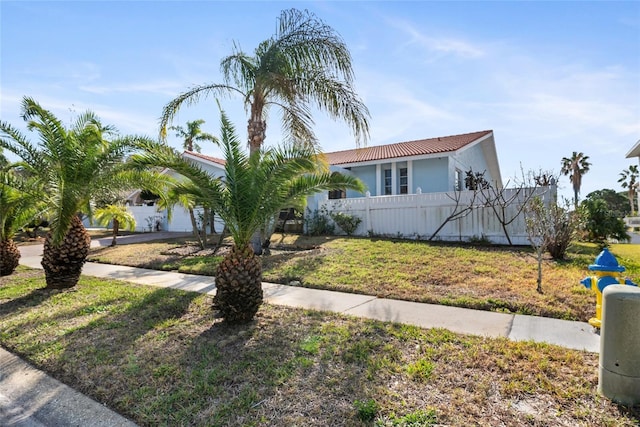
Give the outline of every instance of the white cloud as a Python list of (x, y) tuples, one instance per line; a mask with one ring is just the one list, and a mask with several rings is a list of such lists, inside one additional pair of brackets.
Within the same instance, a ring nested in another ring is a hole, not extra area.
[(173, 97), (174, 96), (185, 89), (181, 83), (169, 80), (156, 80), (158, 81), (141, 82), (126, 84), (116, 83), (109, 85), (83, 85), (79, 86), (79, 89), (85, 92), (102, 95), (116, 93), (149, 93), (165, 95)]
[(485, 56), (485, 51), (479, 46), (461, 38), (442, 36), (432, 36), (420, 31), (411, 23), (407, 21), (395, 19), (387, 21), (394, 27), (407, 35), (411, 38), (407, 43), (408, 45), (415, 44), (432, 53), (434, 52), (445, 55), (451, 55), (467, 59), (475, 59)]

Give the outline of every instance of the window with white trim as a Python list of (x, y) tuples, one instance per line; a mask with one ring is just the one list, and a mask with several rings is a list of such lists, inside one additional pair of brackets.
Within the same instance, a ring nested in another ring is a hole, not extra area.
[(384, 195), (391, 195), (392, 193), (392, 173), (391, 169), (385, 169), (384, 172)]
[(459, 169), (455, 169), (455, 173), (454, 190), (457, 191), (462, 191), (463, 187), (463, 175), (461, 170)]
[(399, 171), (399, 193), (402, 194), (408, 194), (408, 169), (406, 168), (400, 168)]

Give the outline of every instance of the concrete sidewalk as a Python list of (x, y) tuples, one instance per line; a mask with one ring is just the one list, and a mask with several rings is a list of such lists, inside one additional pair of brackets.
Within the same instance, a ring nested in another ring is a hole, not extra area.
[[(573, 349), (599, 353), (600, 338), (588, 323), (474, 310), (444, 306), (378, 298), (370, 296), (263, 283), (265, 301), (272, 304), (342, 313), (363, 318), (397, 322), (428, 328), (436, 327), (443, 328), (459, 333), (493, 337), (506, 337), (513, 340), (530, 340), (549, 343)], [(133, 426), (134, 424), (100, 404), (47, 376), (10, 353), (0, 349), (0, 425), (25, 427), (60, 426)], [(214, 277), (157, 271), (131, 267), (92, 263), (86, 263), (83, 270), (84, 275), (116, 279), (148, 285), (215, 294)], [(34, 268), (41, 268), (42, 245), (21, 247), (21, 264)], [(151, 236), (159, 233), (130, 237), (129, 242), (151, 240)], [(103, 246), (111, 243), (110, 238), (101, 240), (106, 242)], [(92, 242), (92, 246), (101, 246), (100, 242)]]
[[(272, 304), (335, 312), (364, 318), (403, 323), (428, 328), (436, 327), (443, 328), (459, 333), (495, 337), (507, 337), (513, 340), (530, 340), (549, 343), (572, 349), (599, 352), (600, 344), (600, 337), (588, 323), (513, 314), (500, 313), (437, 305), (378, 298), (371, 296), (297, 287), (268, 283), (264, 282), (263, 286), (265, 301)], [(215, 286), (213, 277), (152, 270), (123, 266), (93, 263), (86, 263), (83, 270), (84, 275), (122, 280), (140, 284), (178, 289), (211, 294), (215, 294)], [(42, 246), (27, 246), (20, 249), (22, 253), (21, 264), (40, 269)]]

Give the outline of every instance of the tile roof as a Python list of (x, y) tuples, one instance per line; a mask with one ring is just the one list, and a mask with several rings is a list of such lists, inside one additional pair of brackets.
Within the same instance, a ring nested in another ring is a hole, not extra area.
[(325, 153), (328, 162), (333, 165), (346, 164), (380, 160), (387, 159), (453, 152), (483, 137), (492, 133), (492, 129), (465, 134), (432, 138), (384, 145), (367, 147), (349, 150)]
[(200, 158), (204, 160), (224, 166), (226, 162), (222, 159), (210, 156), (204, 155), (203, 154), (191, 151), (184, 151), (184, 153), (194, 157)]

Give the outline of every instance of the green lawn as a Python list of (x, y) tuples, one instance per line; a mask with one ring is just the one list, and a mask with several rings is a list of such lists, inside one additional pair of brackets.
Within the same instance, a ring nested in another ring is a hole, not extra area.
[(214, 317), (209, 296), (176, 290), (151, 288), (116, 281), (82, 277), (76, 289), (65, 291), (44, 291), (43, 272), (20, 267), (14, 276), (0, 278), (0, 344), (68, 384), (144, 426), (192, 425), (197, 426), (353, 426), (508, 425), (635, 426), (640, 418), (640, 408), (626, 408), (614, 404), (596, 394), (598, 355), (546, 345), (460, 335), (438, 329), (427, 330), (396, 324), (362, 320), (334, 314), (263, 305), (254, 322), (243, 326), (229, 326)]
[[(593, 263), (598, 251), (594, 245), (580, 244), (572, 246), (567, 261), (559, 262), (545, 260), (543, 270), (543, 295), (536, 293), (537, 264), (529, 248), (494, 247), (446, 244), (384, 239), (313, 237), (290, 235), (275, 235), (272, 240), (274, 249), (272, 255), (263, 257), (263, 280), (287, 284), (295, 280), (303, 286), (406, 300), (459, 306), (478, 309), (537, 315), (564, 319), (585, 321), (595, 315), (595, 294), (580, 284), (580, 280), (589, 274), (588, 265)], [(95, 261), (208, 275), (213, 275), (220, 256), (181, 255), (178, 249), (189, 242), (173, 241), (93, 249), (89, 259)], [(612, 251), (627, 268), (626, 274), (636, 282), (640, 282), (640, 245), (612, 245)]]

